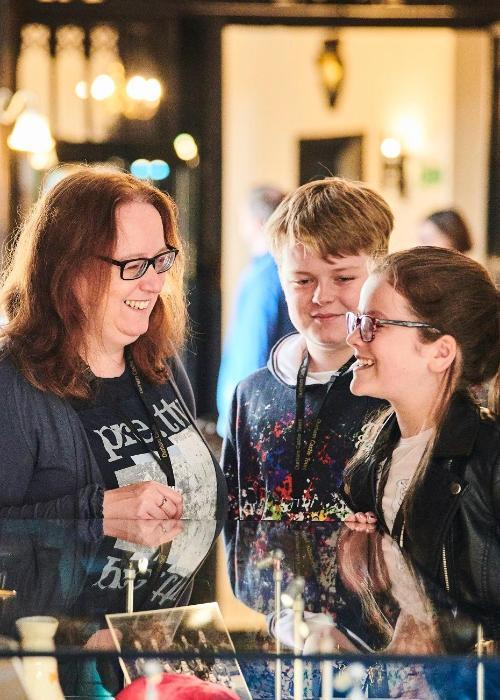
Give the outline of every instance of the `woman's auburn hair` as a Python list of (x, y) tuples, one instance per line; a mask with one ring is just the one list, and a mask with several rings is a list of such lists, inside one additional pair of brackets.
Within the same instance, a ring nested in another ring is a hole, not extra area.
[(150, 203), (161, 215), (166, 244), (180, 251), (168, 275), (168, 292), (159, 296), (151, 313), (147, 332), (129, 346), (138, 369), (145, 378), (156, 384), (166, 381), (169, 375), (167, 360), (179, 350), (183, 342), (186, 324), (186, 307), (183, 283), (184, 259), (177, 221), (177, 208), (170, 197), (153, 186), (126, 173), (82, 166), (75, 173), (68, 175), (40, 198), (21, 228), (17, 239), (11, 247), (0, 293), (0, 307), (8, 322), (0, 332), (3, 341), (3, 351), (9, 354), (25, 378), (34, 386), (62, 398), (90, 399), (92, 375), (82, 357), (85, 353), (87, 319), (75, 289), (79, 275), (84, 275), (88, 289), (87, 308), (98, 311), (107, 295), (113, 267), (98, 259), (98, 255), (113, 257), (117, 236), (116, 209), (121, 205), (134, 202)]

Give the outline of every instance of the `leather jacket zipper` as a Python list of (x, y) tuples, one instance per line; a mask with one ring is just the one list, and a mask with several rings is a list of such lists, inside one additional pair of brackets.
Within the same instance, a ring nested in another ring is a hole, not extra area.
[(450, 591), (449, 579), (448, 570), (447, 558), (445, 545), (443, 542), (442, 553), (442, 559), (443, 569), (444, 581), (447, 592), (449, 593)]
[[(446, 591), (450, 594), (450, 584), (448, 562), (446, 547), (446, 536), (445, 536), (442, 547), (442, 559), (443, 575)], [(448, 515), (448, 523), (450, 523), (457, 510), (459, 503), (458, 495), (463, 493), (463, 487), (459, 484), (458, 492), (451, 491), (455, 496), (455, 501)], [(446, 466), (451, 473), (454, 460), (450, 459)], [(453, 550), (452, 540), (450, 538), (450, 542)], [(452, 484), (452, 486), (457, 486), (457, 484)], [(447, 536), (452, 537), (451, 533)], [(448, 527), (446, 531), (450, 530)]]
[[(445, 545), (443, 542), (442, 551), (442, 561), (444, 581), (447, 593), (451, 592), (450, 591), (449, 578), (448, 569), (448, 565)], [(399, 537), (399, 547), (403, 550), (404, 543), (405, 523), (404, 520)]]

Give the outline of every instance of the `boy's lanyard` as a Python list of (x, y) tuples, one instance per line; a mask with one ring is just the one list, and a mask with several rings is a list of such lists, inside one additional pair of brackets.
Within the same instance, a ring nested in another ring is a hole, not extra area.
[(296, 387), (295, 443), (295, 458), (294, 471), (296, 475), (301, 472), (307, 472), (313, 455), (320, 428), (323, 420), (329, 394), (335, 380), (345, 372), (351, 364), (352, 358), (349, 358), (347, 362), (338, 370), (332, 373), (331, 377), (327, 385), (327, 389), (322, 400), (314, 419), (310, 438), (306, 446), (304, 446), (305, 393), (306, 382), (310, 360), (310, 356), (307, 350), (298, 371)]

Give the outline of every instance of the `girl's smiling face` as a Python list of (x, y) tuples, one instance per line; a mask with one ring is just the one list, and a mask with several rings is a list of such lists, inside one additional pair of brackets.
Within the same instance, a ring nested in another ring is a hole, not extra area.
[[(429, 390), (434, 393), (436, 388), (436, 377), (429, 364), (433, 343), (422, 343), (419, 328), (389, 326), (377, 326), (372, 342), (363, 342), (358, 329), (348, 335), (347, 342), (353, 348), (357, 361), (354, 368), (351, 389), (353, 394), (361, 396), (366, 395), (388, 400), (395, 406)], [(383, 277), (374, 274), (369, 276), (361, 290), (359, 308), (359, 312), (381, 320), (420, 321), (410, 309), (406, 299), (393, 288)]]

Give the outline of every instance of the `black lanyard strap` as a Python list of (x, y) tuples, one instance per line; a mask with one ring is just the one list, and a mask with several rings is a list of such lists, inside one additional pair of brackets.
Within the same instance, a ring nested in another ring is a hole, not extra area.
[(315, 449), (328, 400), (329, 394), (335, 380), (345, 372), (350, 366), (352, 359), (351, 357), (338, 371), (332, 373), (331, 377), (327, 385), (327, 388), (320, 405), (314, 418), (310, 439), (305, 447), (304, 442), (305, 398), (306, 383), (310, 360), (310, 356), (307, 350), (297, 373), (296, 396), (295, 435), (295, 461), (294, 465), (295, 473), (308, 471)]
[(310, 361), (310, 357), (308, 352), (306, 352), (299, 368), (297, 376), (296, 391), (295, 437), (295, 471), (299, 471), (302, 467), (303, 461), (303, 441), (305, 410), (305, 389), (308, 370)]
[(132, 358), (130, 351), (126, 347), (125, 354), (126, 361), (132, 375), (137, 392), (140, 399), (150, 420), (150, 426), (154, 443), (158, 454), (152, 451), (144, 439), (134, 427), (130, 419), (126, 415), (124, 418), (126, 424), (132, 432), (147, 448), (166, 476), (169, 487), (175, 487), (175, 481), (171, 459), (161, 434), (161, 426), (158, 421), (144, 391), (143, 385), (136, 366)]

